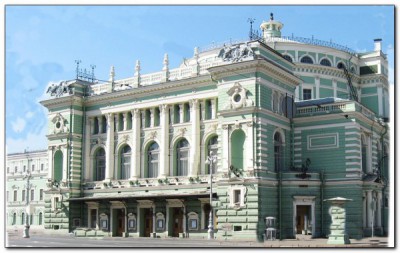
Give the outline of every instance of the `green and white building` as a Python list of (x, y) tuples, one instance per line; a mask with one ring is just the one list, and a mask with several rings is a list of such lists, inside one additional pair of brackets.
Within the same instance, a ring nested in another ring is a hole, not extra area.
[[(164, 58), (162, 71), (143, 75), (138, 60), (132, 77), (117, 80), (112, 66), (108, 82), (98, 82), (79, 76), (74, 80), (62, 82), (48, 87), (48, 98), (40, 102), (48, 109), (48, 181), (45, 193), (44, 224), (46, 231), (72, 232), (77, 236), (174, 237), (207, 238), (210, 209), (213, 213), (214, 237), (227, 240), (240, 239), (262, 240), (266, 229), (265, 218), (273, 216), (278, 239), (293, 238), (298, 234), (307, 234), (313, 237), (329, 236), (331, 220), (328, 203), (323, 200), (338, 197), (352, 199), (347, 205), (347, 230), (350, 238), (370, 237), (373, 226), (376, 234), (388, 234), (388, 195), (390, 184), (388, 175), (389, 132), (387, 128), (388, 108), (388, 64), (386, 56), (382, 53), (380, 40), (375, 40), (374, 51), (359, 53), (329, 42), (281, 36), (282, 24), (272, 18), (261, 24), (262, 37), (201, 50), (195, 47), (193, 58), (187, 59), (177, 68), (170, 68), (167, 53)], [(217, 157), (210, 183), (210, 166), (205, 162), (211, 150)], [(210, 203), (210, 189), (214, 197)]]
[[(40, 150), (36, 151), (27, 151), (20, 153), (7, 154), (6, 175), (5, 203), (6, 211), (6, 221), (7, 231), (17, 230), (20, 231), (26, 223), (26, 216), (28, 213), (29, 217), (28, 222), (32, 230), (43, 230), (44, 226), (44, 221), (45, 211), (44, 207), (45, 191), (47, 188), (46, 184), (48, 173), (48, 159), (47, 150)], [(27, 175), (31, 175), (29, 182), (29, 186), (27, 189)], [(30, 208), (27, 210), (28, 202)]]

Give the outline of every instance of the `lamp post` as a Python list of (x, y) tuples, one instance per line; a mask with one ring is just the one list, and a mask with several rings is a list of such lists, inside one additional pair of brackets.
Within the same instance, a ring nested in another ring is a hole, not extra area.
[(23, 233), (23, 238), (30, 238), (29, 233), (29, 227), (30, 229), (29, 220), (30, 211), (29, 196), (29, 191), (31, 187), (30, 179), (32, 177), (29, 169), (29, 165), (28, 163), (28, 168), (26, 173), (24, 177), (22, 178), (27, 180), (25, 187), (26, 187), (26, 208), (25, 223), (25, 227)]
[(210, 166), (210, 207), (209, 224), (208, 229), (209, 227), (208, 234), (208, 239), (212, 239), (214, 238), (213, 219), (212, 197), (212, 192), (213, 194), (212, 187), (212, 174), (214, 166), (217, 160), (217, 156), (212, 153), (214, 152), (210, 151), (210, 155), (207, 157), (206, 164), (209, 164)]

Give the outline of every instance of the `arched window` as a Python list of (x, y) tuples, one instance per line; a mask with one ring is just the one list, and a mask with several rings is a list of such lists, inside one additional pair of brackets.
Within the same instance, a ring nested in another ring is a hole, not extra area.
[(105, 150), (102, 148), (101, 148), (96, 152), (95, 159), (95, 176), (94, 174), (95, 181), (101, 181), (105, 179)]
[(55, 181), (59, 182), (62, 180), (63, 168), (63, 154), (61, 150), (57, 150), (55, 153), (54, 157), (53, 176)]
[(368, 146), (366, 137), (363, 134), (361, 137), (361, 145), (362, 161), (362, 171), (365, 173), (367, 173), (367, 152)]
[(331, 67), (331, 62), (327, 59), (325, 58), (321, 60), (320, 63), (321, 65)]
[(43, 214), (41, 213), (39, 213), (39, 218), (38, 216), (39, 222), (38, 220), (38, 225), (42, 225), (43, 223)]
[(275, 172), (281, 171), (283, 168), (283, 141), (280, 133), (278, 132), (277, 131), (274, 135), (274, 166)]
[[(206, 157), (210, 155), (210, 152), (213, 152), (213, 155), (217, 155), (218, 149), (218, 136), (213, 136), (209, 141), (207, 147)], [(213, 173), (216, 173), (217, 169), (217, 163), (214, 163), (213, 166)], [(208, 166), (208, 173), (206, 174), (210, 174), (210, 166)]]
[(305, 56), (301, 58), (300, 62), (303, 63), (309, 64), (313, 64), (313, 59), (312, 61), (311, 57), (307, 56)]
[(292, 57), (288, 55), (283, 55), (283, 58), (289, 61), (289, 62), (293, 62)]
[(337, 68), (342, 69), (346, 66), (341, 62), (340, 61), (337, 65)]
[(244, 132), (241, 130), (236, 130), (232, 133), (231, 138), (231, 164), (234, 168), (239, 169), (244, 169), (244, 160), (245, 154), (244, 156), (245, 148), (244, 150), (245, 145), (245, 141), (246, 137)]
[(120, 179), (127, 179), (130, 177), (130, 173), (131, 155), (131, 150), (130, 146), (126, 145), (121, 149), (120, 162)]
[(186, 139), (182, 139), (177, 145), (176, 149), (177, 165), (177, 176), (186, 176), (188, 173), (189, 162), (188, 164), (189, 157), (189, 144), (187, 140)]
[(154, 142), (149, 146), (147, 154), (148, 156), (147, 166), (148, 170), (147, 175), (148, 178), (155, 178), (158, 176), (159, 164), (159, 145), (155, 142)]

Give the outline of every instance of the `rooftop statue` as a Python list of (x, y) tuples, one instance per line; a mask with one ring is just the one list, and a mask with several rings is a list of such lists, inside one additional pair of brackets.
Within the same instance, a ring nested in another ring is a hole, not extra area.
[(50, 85), (46, 93), (50, 93), (50, 96), (54, 96), (59, 97), (63, 95), (65, 93), (71, 94), (72, 89), (69, 86), (66, 81), (61, 81), (58, 85), (54, 84), (54, 83)]

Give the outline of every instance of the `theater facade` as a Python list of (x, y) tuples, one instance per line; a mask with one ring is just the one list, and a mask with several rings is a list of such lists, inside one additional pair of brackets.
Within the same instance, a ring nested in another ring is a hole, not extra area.
[(48, 178), (45, 194), (44, 228), (51, 232), (73, 233), (77, 236), (172, 237), (208, 238), (210, 219), (213, 225), (215, 238), (230, 240), (242, 239), (263, 240), (266, 227), (266, 217), (274, 217), (277, 239), (295, 238), (298, 233), (323, 238), (330, 234), (331, 215), (329, 203), (323, 200), (338, 197), (352, 199), (346, 205), (346, 228), (351, 239), (371, 236), (371, 231), (383, 235), (388, 233), (389, 151), (389, 133), (387, 123), (389, 113), (388, 78), (388, 62), (381, 50), (381, 40), (375, 40), (374, 51), (359, 53), (333, 43), (281, 36), (282, 22), (271, 19), (260, 24), (262, 36), (201, 50), (195, 47), (193, 57), (184, 60), (179, 67), (170, 69), (168, 55), (164, 55), (162, 71), (142, 75), (140, 61), (136, 62), (134, 76), (124, 79), (115, 79), (115, 69), (111, 67), (108, 82), (102, 82), (82, 76), (78, 70), (76, 79), (48, 86), (48, 97), (40, 102), (48, 111)]

